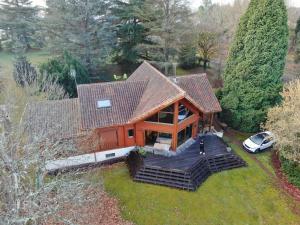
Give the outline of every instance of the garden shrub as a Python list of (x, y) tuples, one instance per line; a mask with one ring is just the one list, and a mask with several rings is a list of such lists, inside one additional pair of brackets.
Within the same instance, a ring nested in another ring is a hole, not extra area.
[(299, 188), (300, 188), (300, 164), (296, 163), (297, 162), (293, 162), (289, 160), (288, 160), (281, 156), (280, 158), (282, 171), (286, 174), (289, 181), (289, 182), (293, 184)]
[[(79, 61), (72, 57), (69, 53), (65, 52), (63, 55), (49, 60), (49, 61), (40, 65), (40, 73), (43, 74), (48, 74), (53, 80), (57, 80), (58, 84), (62, 85), (70, 97), (75, 97), (77, 96), (77, 92), (76, 83), (79, 84), (89, 83), (90, 81), (89, 76), (87, 70)], [(74, 70), (76, 73), (76, 81), (75, 83), (75, 79), (71, 74), (71, 70)]]

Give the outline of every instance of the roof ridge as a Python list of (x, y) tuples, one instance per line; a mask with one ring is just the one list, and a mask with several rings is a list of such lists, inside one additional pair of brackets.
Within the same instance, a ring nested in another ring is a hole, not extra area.
[(151, 67), (151, 68), (157, 72), (157, 74), (164, 78), (164, 79), (179, 91), (184, 94), (186, 93), (184, 90), (177, 85), (175, 84), (166, 77), (166, 75), (165, 75), (153, 66), (148, 62), (145, 60), (144, 63), (145, 63)]
[(179, 76), (176, 76), (177, 79), (179, 79), (191, 77), (200, 77), (207, 76), (207, 73), (200, 73), (196, 74), (187, 74)]
[(149, 81), (140, 81), (142, 80), (135, 81), (137, 80), (130, 81), (126, 80), (124, 81), (117, 81), (103, 82), (95, 83), (83, 84), (79, 84), (78, 83), (77, 88), (79, 87), (88, 86), (95, 86), (100, 85), (98, 86), (113, 85), (121, 84), (132, 83), (146, 83)]

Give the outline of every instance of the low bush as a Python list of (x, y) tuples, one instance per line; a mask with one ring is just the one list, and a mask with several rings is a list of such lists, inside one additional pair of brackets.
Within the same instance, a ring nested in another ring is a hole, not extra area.
[[(64, 87), (64, 89), (70, 97), (77, 97), (76, 83), (79, 84), (90, 83), (89, 75), (86, 68), (77, 60), (68, 53), (66, 51), (63, 55), (52, 59), (47, 62), (40, 65), (40, 74), (47, 74), (52, 79), (57, 81), (57, 83)], [(71, 72), (73, 70), (75, 71), (74, 78), (71, 73)]]
[(285, 173), (289, 181), (289, 182), (293, 184), (299, 188), (300, 188), (300, 164), (293, 162), (284, 158), (285, 157), (280, 157), (282, 171)]
[(36, 70), (27, 59), (26, 57), (20, 57), (18, 58), (17, 58), (14, 64), (13, 75), (15, 82), (19, 85), (23, 87), (26, 85), (30, 85), (36, 80), (37, 76), (37, 72)]

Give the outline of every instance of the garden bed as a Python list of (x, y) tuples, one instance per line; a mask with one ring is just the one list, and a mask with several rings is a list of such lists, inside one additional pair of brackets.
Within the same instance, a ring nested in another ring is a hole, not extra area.
[(298, 201), (300, 201), (300, 189), (298, 188), (294, 185), (289, 182), (287, 177), (283, 172), (281, 167), (281, 163), (279, 157), (279, 155), (274, 151), (272, 155), (272, 162), (275, 169), (275, 171), (276, 175), (279, 180), (281, 186), (284, 190)]

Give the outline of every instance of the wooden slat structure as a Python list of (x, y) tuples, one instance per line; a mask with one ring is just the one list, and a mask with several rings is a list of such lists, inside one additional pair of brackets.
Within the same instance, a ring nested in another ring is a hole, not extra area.
[[(145, 158), (140, 157), (138, 161), (136, 156), (129, 156), (126, 163), (131, 166), (130, 171), (135, 171), (131, 174), (134, 181), (160, 185), (181, 189), (189, 191), (194, 191), (213, 173), (235, 168), (246, 166), (246, 162), (233, 152), (227, 152), (227, 146), (222, 139), (214, 135), (205, 135), (207, 136), (197, 138), (197, 141), (182, 153), (173, 157), (166, 157), (158, 155), (149, 155)], [(200, 153), (200, 140), (204, 139), (204, 147), (205, 155)], [(136, 163), (131, 163), (134, 159)]]

